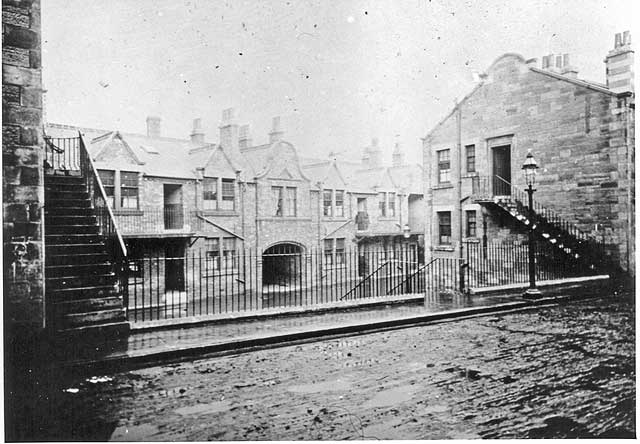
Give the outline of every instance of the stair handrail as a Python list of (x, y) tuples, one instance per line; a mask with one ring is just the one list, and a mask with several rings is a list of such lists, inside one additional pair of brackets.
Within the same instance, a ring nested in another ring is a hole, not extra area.
[(391, 289), (388, 293), (392, 294), (395, 290), (403, 285), (408, 281), (431, 265), (432, 264), (437, 261), (438, 258), (433, 258), (431, 261), (421, 266), (413, 272), (404, 280), (400, 283)]
[(374, 275), (384, 267), (391, 263), (391, 260), (387, 259), (373, 271), (368, 275), (365, 277), (357, 284), (341, 297), (340, 300), (342, 300), (345, 298), (357, 289), (367, 281), (371, 279)]
[[(545, 207), (539, 203), (534, 201), (533, 210), (536, 215), (541, 216), (550, 224), (559, 226), (559, 228), (567, 232), (580, 241), (591, 241), (599, 244), (598, 240), (588, 233), (584, 232), (573, 224), (565, 220), (555, 211)], [(505, 179), (498, 175), (493, 176), (517, 192), (516, 193), (515, 199), (518, 201), (524, 206), (528, 208), (528, 198), (527, 193), (509, 182)]]
[(104, 202), (104, 206), (107, 210), (109, 224), (113, 226), (113, 230), (109, 229), (106, 234), (109, 244), (112, 244), (114, 235), (116, 239), (117, 249), (112, 245), (107, 245), (115, 259), (126, 259), (127, 255), (127, 249), (117, 224), (116, 219), (111, 208), (108, 203), (108, 199), (96, 167), (85, 143), (84, 136), (81, 132), (79, 132), (81, 167), (81, 171), (88, 189), (91, 201), (95, 209), (96, 198), (96, 194), (93, 188), (95, 183), (97, 185), (98, 197)]

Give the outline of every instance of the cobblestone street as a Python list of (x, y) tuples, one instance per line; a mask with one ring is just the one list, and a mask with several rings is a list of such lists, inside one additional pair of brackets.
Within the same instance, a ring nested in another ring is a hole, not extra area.
[(626, 437), (635, 436), (635, 322), (633, 297), (627, 295), (511, 314), (477, 318), (253, 352), (234, 356), (201, 360), (55, 384), (50, 389), (51, 408), (42, 410), (42, 438), (69, 440), (289, 440), (501, 438)]

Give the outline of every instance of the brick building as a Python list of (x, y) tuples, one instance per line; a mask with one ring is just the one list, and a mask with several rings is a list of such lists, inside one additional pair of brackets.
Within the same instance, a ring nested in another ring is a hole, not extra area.
[[(615, 48), (605, 57), (607, 85), (579, 79), (576, 68), (570, 65), (568, 55), (545, 56), (540, 68), (536, 59), (526, 60), (518, 54), (506, 54), (498, 58), (481, 78), (479, 83), (423, 140), (425, 175), (426, 227), (425, 241), (431, 256), (464, 256), (461, 240), (493, 242), (525, 242), (527, 229), (502, 202), (515, 200), (519, 189), (526, 188), (521, 167), (529, 150), (534, 155), (539, 167), (536, 185), (535, 202), (547, 208), (558, 222), (558, 230), (573, 226), (586, 236), (605, 242), (607, 254), (621, 267), (633, 274), (634, 266), (634, 178), (634, 126), (633, 59), (629, 33), (616, 35)], [(561, 243), (548, 235), (541, 241)]]
[[(47, 135), (54, 138), (73, 137), (80, 131), (85, 136), (131, 258), (162, 257), (163, 261), (141, 261), (139, 270), (133, 268), (131, 278), (141, 288), (149, 283), (136, 281), (136, 271), (145, 276), (165, 275), (165, 279), (156, 279), (159, 293), (202, 285), (200, 276), (191, 276), (184, 260), (201, 261), (211, 278), (219, 279), (222, 271), (239, 267), (236, 256), (243, 252), (265, 256), (257, 263), (264, 270), (255, 274), (265, 281), (251, 282), (252, 287), (287, 281), (296, 271), (276, 257), (280, 253), (300, 253), (319, 251), (332, 267), (341, 267), (345, 251), (393, 251), (401, 247), (410, 248), (415, 263), (422, 257), (422, 237), (424, 226), (422, 218), (421, 166), (404, 164), (400, 147), (396, 146), (393, 166), (385, 167), (380, 163), (381, 149), (374, 143), (375, 157), (362, 163), (300, 157), (295, 147), (285, 140), (279, 117), (275, 118), (266, 143), (253, 145), (249, 125), (238, 126), (232, 108), (223, 111), (218, 143), (205, 142), (200, 119), (196, 119), (189, 139), (163, 138), (160, 133), (161, 121), (156, 117), (147, 118), (147, 135), (142, 135), (53, 124), (47, 124)], [(239, 279), (236, 272), (224, 273), (226, 280)]]

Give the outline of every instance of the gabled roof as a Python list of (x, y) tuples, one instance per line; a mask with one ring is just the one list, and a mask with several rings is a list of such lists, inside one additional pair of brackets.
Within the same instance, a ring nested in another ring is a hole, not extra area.
[(393, 166), (389, 168), (389, 173), (396, 186), (409, 194), (423, 194), (423, 173), (424, 171), (421, 165), (417, 164), (409, 164), (411, 165)]

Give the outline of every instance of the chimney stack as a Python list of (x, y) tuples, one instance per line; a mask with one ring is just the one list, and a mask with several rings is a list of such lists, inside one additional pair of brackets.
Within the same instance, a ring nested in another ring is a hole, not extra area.
[(250, 134), (250, 125), (246, 124), (248, 125), (244, 125), (240, 126), (239, 131), (239, 148), (246, 148), (251, 146), (252, 144), (252, 140)]
[(381, 162), (382, 152), (379, 146), (378, 138), (373, 138), (371, 143), (371, 147), (369, 149), (369, 168), (376, 168), (381, 166)]
[(147, 126), (147, 136), (153, 138), (160, 138), (161, 119), (160, 117), (148, 116), (146, 120)]
[(634, 92), (634, 52), (631, 46), (631, 36), (629, 30), (621, 34), (619, 33), (615, 34), (614, 49), (609, 52), (604, 61), (606, 65), (606, 71), (607, 87), (612, 91), (617, 93), (630, 91)]
[(203, 145), (204, 143), (204, 133), (202, 129), (201, 121), (201, 117), (193, 120), (193, 129), (191, 135), (190, 133), (191, 142), (195, 144), (198, 144)]
[(280, 120), (280, 118), (281, 117), (277, 116), (272, 118), (272, 129), (270, 133), (269, 132), (269, 137), (270, 143), (271, 143), (282, 140), (284, 133), (281, 129)]
[(222, 121), (219, 128), (220, 130), (220, 145), (224, 148), (233, 149), (238, 147), (238, 126), (235, 122), (234, 111), (232, 107), (227, 109), (223, 110), (222, 117)]

